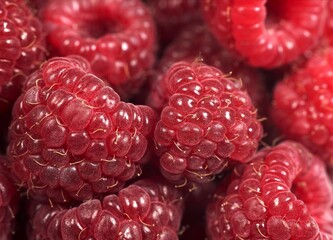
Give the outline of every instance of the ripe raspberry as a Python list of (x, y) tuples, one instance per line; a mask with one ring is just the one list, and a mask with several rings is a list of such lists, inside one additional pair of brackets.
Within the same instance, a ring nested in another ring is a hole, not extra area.
[(156, 23), (159, 36), (159, 40), (165, 45), (172, 41), (178, 34), (182, 32), (182, 28), (187, 25), (194, 22), (202, 22), (201, 15), (199, 5), (199, 0), (147, 0), (147, 3), (150, 8)]
[(187, 61), (192, 62), (199, 57), (203, 59), (204, 63), (218, 68), (224, 73), (228, 73), (233, 78), (237, 79), (236, 84), (247, 91), (255, 107), (259, 108), (259, 115), (266, 116), (267, 101), (268, 97), (263, 77), (257, 69), (250, 67), (242, 61), (233, 53), (219, 46), (218, 42), (216, 40), (204, 25), (200, 24), (193, 24), (181, 30), (182, 31), (178, 36), (165, 50), (157, 68), (157, 73), (151, 78), (151, 90), (148, 96), (146, 103), (160, 113), (167, 104), (170, 97), (165, 82), (162, 81), (165, 74), (172, 64), (178, 61)]
[(149, 160), (148, 138), (152, 133), (155, 122), (155, 116), (153, 110), (146, 106), (138, 106), (120, 101), (115, 91), (94, 75), (90, 73), (89, 64), (86, 60), (78, 56), (70, 56), (68, 57), (55, 57), (43, 64), (41, 68), (30, 76), (25, 84), (23, 93), (17, 100), (13, 109), (13, 118), (9, 132), (9, 146), (7, 151), (10, 158), (11, 171), (16, 178), (18, 183), (28, 189), (28, 194), (48, 198), (52, 201), (63, 202), (71, 198), (82, 200), (90, 199), (100, 194), (118, 191), (126, 181), (132, 178), (141, 171), (140, 166)]
[(222, 191), (218, 190), (208, 207), (206, 212), (207, 230), (210, 240), (219, 239), (269, 239), (282, 240), (291, 239), (295, 240), (314, 239), (332, 239), (333, 222), (328, 226), (318, 226), (325, 214), (333, 205), (333, 188), (328, 179), (323, 162), (313, 155), (301, 145), (295, 142), (287, 141), (276, 146), (262, 150), (254, 156), (248, 164), (236, 169), (235, 173), (226, 191), (222, 189), (226, 187), (222, 181), (221, 185)]
[(333, 127), (332, 123), (333, 115), (333, 87), (332, 82), (333, 60), (333, 47), (322, 51), (311, 57), (304, 67), (298, 69), (276, 85), (274, 90), (272, 112), (272, 120), (281, 131), (283, 135), (289, 139), (293, 139), (302, 143), (308, 148), (323, 158), (327, 162), (333, 164), (332, 160), (333, 154)]
[(168, 105), (163, 110), (155, 129), (154, 135), (160, 158), (160, 164), (162, 173), (165, 177), (174, 182), (181, 182), (189, 180), (195, 182), (203, 182), (211, 180), (214, 175), (221, 172), (230, 160), (245, 162), (254, 152), (262, 135), (262, 126), (256, 118), (256, 111), (247, 93), (239, 88), (231, 79), (227, 77), (218, 69), (202, 63), (177, 62), (170, 68), (165, 77), (166, 83), (171, 96)]
[(144, 80), (147, 72), (152, 66), (155, 60), (155, 28), (153, 19), (147, 7), (139, 0), (103, 0), (99, 1), (91, 0), (51, 0), (45, 6), (42, 11), (42, 18), (45, 23), (48, 34), (48, 42), (56, 56), (64, 56), (74, 54), (83, 56), (90, 62), (93, 73), (111, 84), (118, 94), (125, 98), (138, 91)]
[(1, 27), (0, 32), (0, 113), (4, 112), (15, 100), (19, 95), (22, 83), (24, 82), (28, 74), (35, 70), (45, 58), (45, 48), (44, 35), (42, 29), (42, 25), (39, 20), (35, 17), (31, 11), (26, 5), (25, 1), (19, 0), (2, 0), (0, 3), (0, 23)]
[(224, 46), (234, 49), (252, 65), (260, 67), (273, 68), (289, 63), (295, 60), (306, 51), (318, 43), (319, 39), (322, 35), (325, 21), (325, 9), (327, 4), (327, 0), (294, 0), (282, 1), (260, 0), (247, 1), (241, 0), (202, 0), (202, 11), (205, 19), (214, 34)]
[(87, 201), (77, 207), (69, 208), (65, 208), (58, 205), (52, 207), (47, 204), (38, 204), (30, 210), (32, 216), (30, 222), (32, 229), (29, 235), (30, 239), (94, 239), (98, 240), (113, 239), (125, 239), (146, 240), (151, 239), (170, 240), (174, 240), (178, 239), (177, 232), (179, 228), (181, 219), (183, 206), (182, 196), (180, 192), (172, 186), (154, 179), (144, 179), (136, 182), (123, 189), (116, 195), (108, 195), (102, 200), (95, 199)]
[(1, 240), (11, 239), (11, 235), (13, 231), (15, 215), (18, 209), (18, 193), (14, 185), (11, 177), (8, 173), (8, 169), (4, 166), (7, 161), (7, 157), (0, 155), (0, 230), (1, 228), (0, 235)]

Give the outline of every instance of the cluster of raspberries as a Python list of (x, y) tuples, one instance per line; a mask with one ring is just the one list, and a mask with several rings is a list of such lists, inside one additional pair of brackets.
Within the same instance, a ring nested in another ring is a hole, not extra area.
[(35, 240), (201, 240), (333, 240), (333, 0), (32, 0), (0, 0), (0, 240), (22, 239)]

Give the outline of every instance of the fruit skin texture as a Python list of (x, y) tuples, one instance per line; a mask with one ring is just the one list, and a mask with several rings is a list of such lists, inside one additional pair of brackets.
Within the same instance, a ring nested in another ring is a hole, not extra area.
[(227, 187), (223, 181), (206, 209), (207, 232), (210, 240), (221, 239), (233, 239), (237, 238), (248, 239), (272, 239), (276, 240), (299, 239), (332, 239), (333, 221), (326, 221), (333, 218), (332, 208), (333, 204), (333, 187), (329, 179), (322, 161), (317, 157), (311, 154), (307, 149), (297, 142), (286, 141), (274, 147), (269, 147), (262, 150), (255, 155), (248, 164), (236, 167), (233, 174), (230, 178)]
[(93, 199), (85, 202), (76, 207), (68, 208), (57, 205), (52, 207), (47, 204), (34, 203), (30, 208), (30, 224), (31, 228), (28, 234), (29, 238), (34, 240), (45, 239), (53, 240), (60, 239), (90, 239), (103, 240), (107, 239), (118, 240), (126, 239), (145, 240), (178, 240), (177, 234), (180, 224), (183, 208), (182, 194), (179, 190), (168, 184), (164, 181), (155, 179), (142, 179), (119, 191), (117, 195), (114, 194), (106, 196), (101, 200)]
[(268, 100), (267, 91), (262, 74), (256, 69), (249, 66), (234, 53), (220, 46), (214, 37), (209, 31), (206, 26), (201, 23), (195, 23), (183, 28), (176, 38), (168, 46), (165, 50), (161, 59), (159, 60), (156, 72), (151, 78), (151, 89), (145, 104), (152, 106), (159, 114), (167, 104), (170, 97), (170, 94), (164, 81), (162, 81), (164, 76), (171, 65), (179, 61), (184, 61), (193, 62), (201, 59), (206, 64), (219, 68), (222, 72), (230, 75), (230, 77), (235, 79), (235, 84), (239, 84), (239, 87), (247, 91), (255, 107), (258, 108), (258, 112), (260, 116), (267, 116)]
[(7, 110), (19, 95), (21, 86), (28, 75), (38, 67), (45, 58), (45, 38), (41, 22), (37, 19), (26, 5), (25, 1), (19, 0), (4, 0), (0, 2), (0, 87), (0, 114)]
[(124, 182), (141, 173), (141, 166), (149, 160), (150, 151), (148, 138), (152, 135), (156, 120), (153, 110), (146, 106), (138, 106), (120, 101), (118, 94), (100, 79), (91, 73), (88, 62), (80, 56), (70, 56), (66, 57), (56, 57), (49, 60), (37, 71), (30, 75), (24, 86), (23, 92), (16, 102), (13, 111), (13, 118), (9, 131), (9, 144), (7, 151), (10, 161), (11, 171), (15, 178), (17, 183), (28, 189), (26, 194), (56, 202), (65, 202), (71, 199), (82, 200), (87, 200), (102, 194), (115, 192), (122, 188)]
[(218, 69), (202, 63), (177, 62), (169, 69), (164, 78), (170, 94), (169, 104), (163, 110), (155, 129), (154, 136), (158, 153), (160, 157), (160, 165), (162, 174), (171, 181), (181, 183), (188, 180), (195, 182), (206, 182), (211, 180), (215, 174), (219, 173), (225, 168), (229, 161), (236, 161), (245, 162), (256, 151), (259, 141), (262, 136), (262, 125), (256, 118), (256, 111), (247, 93), (239, 88), (231, 79), (227, 77)]
[(112, 86), (121, 97), (127, 98), (138, 91), (143, 83), (149, 70), (155, 62), (156, 36), (155, 38), (156, 31), (153, 19), (147, 7), (139, 0), (103, 0), (99, 1), (89, 0), (51, 0), (42, 10), (42, 17), (48, 34), (47, 37), (48, 43), (54, 56), (64, 56), (74, 54), (83, 56), (90, 62), (93, 73), (104, 80), (111, 84)]
[(241, 0), (201, 0), (201, 7), (204, 18), (214, 34), (224, 46), (234, 49), (252, 65), (257, 67), (274, 68), (287, 64), (295, 60), (305, 52), (317, 44), (324, 31), (326, 16), (326, 6), (328, 1), (324, 0), (294, 0), (282, 1), (260, 0), (247, 1)]
[(18, 209), (18, 205), (19, 197), (18, 193), (12, 179), (6, 166), (7, 161), (7, 157), (3, 155), (0, 155), (0, 230), (1, 228), (0, 235), (1, 240), (11, 239), (12, 232), (14, 228), (14, 221), (15, 215)]
[(324, 161), (329, 164), (333, 164), (332, 160), (333, 152), (333, 126), (332, 122), (333, 116), (333, 87), (332, 82), (333, 60), (333, 48), (328, 48), (318, 52), (309, 59), (304, 66), (300, 67), (276, 85), (273, 95), (273, 101), (271, 114), (271, 118), (280, 131), (283, 136), (287, 138), (299, 141), (312, 151), (321, 156)]

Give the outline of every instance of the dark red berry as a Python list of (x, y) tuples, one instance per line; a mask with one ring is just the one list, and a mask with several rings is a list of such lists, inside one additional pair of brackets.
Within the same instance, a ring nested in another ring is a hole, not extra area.
[(291, 239), (295, 240), (308, 239), (332, 239), (333, 222), (327, 222), (327, 213), (332, 214), (333, 198), (333, 189), (332, 184), (329, 180), (323, 162), (298, 143), (287, 141), (273, 147), (269, 147), (257, 153), (248, 164), (235, 168), (234, 174), (227, 183), (221, 182), (221, 189), (217, 190), (206, 211), (207, 231), (210, 240), (225, 239), (271, 239), (280, 240)]
[(15, 215), (18, 209), (19, 196), (10, 174), (9, 175), (9, 170), (6, 166), (8, 159), (4, 155), (0, 155), (0, 230), (1, 228), (0, 235), (0, 239), (3, 240), (11, 239), (14, 229), (14, 225)]
[(2, 0), (0, 3), (0, 81), (0, 113), (3, 113), (6, 108), (7, 110), (19, 95), (22, 84), (30, 73), (39, 67), (41, 63), (45, 58), (45, 48), (44, 35), (41, 22), (35, 17), (24, 1), (20, 0)]
[(303, 66), (284, 78), (284, 80), (278, 83), (274, 90), (272, 113), (272, 119), (283, 135), (287, 138), (296, 140), (302, 143), (311, 150), (322, 157), (328, 163), (332, 161), (333, 151), (333, 127), (332, 123), (333, 115), (333, 87), (332, 83), (333, 61), (333, 49), (329, 48), (318, 52), (310, 58), (308, 62)]
[(202, 0), (202, 11), (205, 19), (214, 34), (224, 46), (234, 49), (252, 65), (260, 67), (271, 68), (278, 67), (293, 61), (317, 44), (322, 35), (326, 18), (324, 13), (326, 9), (327, 0), (296, 0), (282, 1), (260, 0), (247, 1), (241, 0)]
[(159, 36), (160, 43), (167, 44), (171, 42), (175, 37), (183, 31), (182, 28), (185, 26), (194, 22), (202, 22), (199, 4), (201, 0), (147, 0), (147, 3), (150, 8), (156, 23), (157, 28)]
[(93, 239), (100, 240), (111, 239), (146, 240), (150, 239), (169, 240), (177, 240), (183, 208), (182, 194), (172, 186), (164, 182), (154, 179), (144, 179), (136, 182), (123, 189), (116, 195), (109, 195), (103, 198), (103, 200), (93, 199), (85, 202), (76, 207), (68, 208), (57, 205), (52, 207), (47, 204), (40, 204), (36, 203), (30, 210), (31, 217), (30, 221), (31, 229), (29, 239), (48, 239), (52, 240), (61, 239)]
[(48, 2), (43, 9), (42, 18), (46, 26), (48, 43), (53, 54), (63, 56), (74, 54), (83, 56), (90, 62), (93, 73), (104, 80), (110, 83), (115, 90), (123, 97), (127, 97), (139, 90), (147, 75), (147, 71), (151, 68), (155, 60), (155, 50), (156, 46), (154, 21), (147, 7), (139, 0), (104, 0), (100, 1), (88, 0), (79, 1), (77, 0), (54, 0)]
[(18, 183), (28, 189), (28, 194), (49, 199), (56, 202), (62, 202), (72, 198), (80, 200), (86, 200), (98, 195), (117, 191), (123, 186), (124, 182), (132, 178), (141, 172), (140, 166), (149, 160), (148, 138), (152, 133), (155, 123), (155, 116), (153, 110), (146, 106), (138, 106), (120, 101), (118, 94), (101, 80), (90, 72), (89, 63), (81, 57), (77, 56), (51, 58), (39, 70), (29, 76), (25, 84), (23, 93), (16, 102), (13, 111), (13, 118), (9, 132), (9, 144), (7, 152), (10, 157), (10, 163), (11, 171), (16, 178)]
[(260, 122), (256, 119), (257, 115), (254, 107), (248, 94), (217, 68), (201, 63), (176, 62), (167, 72), (164, 79), (170, 95), (169, 104), (163, 110), (155, 129), (154, 136), (160, 157), (160, 163), (162, 174), (173, 182), (183, 182), (188, 180), (196, 182), (208, 181), (212, 179), (214, 175), (221, 172), (231, 160), (246, 162), (251, 155), (257, 150), (259, 140), (262, 136), (262, 127)]

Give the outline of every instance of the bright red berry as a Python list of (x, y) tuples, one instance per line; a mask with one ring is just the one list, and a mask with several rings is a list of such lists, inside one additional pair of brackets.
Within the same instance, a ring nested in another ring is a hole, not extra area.
[(22, 84), (31, 72), (38, 68), (38, 67), (45, 58), (45, 46), (44, 35), (41, 22), (35, 17), (30, 9), (26, 5), (25, 1), (19, 0), (2, 0), (0, 3), (0, 113), (7, 109), (15, 100), (19, 95)]
[(42, 198), (48, 198), (52, 201), (62, 202), (72, 198), (79, 200), (86, 200), (98, 195), (117, 191), (123, 186), (124, 182), (132, 178), (141, 172), (140, 166), (149, 160), (148, 138), (152, 133), (155, 123), (155, 116), (153, 110), (146, 106), (138, 106), (120, 101), (118, 94), (101, 80), (90, 72), (89, 63), (81, 57), (77, 56), (52, 58), (41, 66), (39, 70), (30, 75), (25, 84), (23, 92), (16, 102), (13, 111), (13, 119), (10, 126), (8, 154), (10, 158), (11, 171), (16, 178), (17, 183), (28, 189), (28, 194)]
[(323, 32), (325, 21), (327, 0), (290, 0), (286, 1), (254, 0), (249, 1), (239, 0), (202, 0), (202, 9), (203, 15), (211, 30), (224, 46), (234, 49), (252, 65), (255, 66), (269, 68), (275, 68), (291, 62), (295, 60), (306, 51), (317, 44)]
[(151, 68), (155, 60), (155, 50), (156, 46), (154, 21), (147, 7), (139, 0), (104, 0), (100, 1), (90, 0), (85, 0), (81, 1), (75, 0), (54, 0), (47, 3), (42, 11), (42, 18), (46, 26), (48, 43), (54, 55), (59, 56), (64, 56), (73, 54), (83, 56), (90, 62), (93, 73), (102, 79), (110, 83), (117, 93), (124, 97), (128, 97), (139, 90), (147, 75), (147, 71)]
[(286, 141), (274, 147), (266, 148), (255, 155), (248, 164), (235, 168), (234, 176), (230, 178), (227, 189), (221, 181), (221, 189), (218, 189), (207, 209), (206, 215), (207, 231), (210, 240), (225, 239), (267, 239), (282, 240), (291, 239), (295, 240), (312, 239), (332, 239), (333, 222), (326, 222), (324, 226), (319, 224), (328, 219), (326, 215), (333, 205), (333, 187), (327, 176), (324, 163), (297, 142)]
[(212, 179), (214, 175), (221, 172), (231, 160), (245, 162), (257, 149), (259, 140), (262, 136), (262, 125), (257, 119), (257, 114), (248, 94), (217, 68), (201, 63), (176, 62), (167, 72), (164, 79), (170, 95), (169, 104), (163, 110), (155, 129), (154, 136), (160, 157), (160, 163), (162, 174), (173, 182), (183, 182), (188, 180), (196, 182), (208, 181)]
[(15, 215), (18, 209), (18, 204), (19, 196), (16, 187), (13, 183), (12, 177), (10, 176), (8, 168), (5, 165), (8, 161), (6, 157), (0, 154), (0, 230), (1, 228), (0, 235), (0, 239), (3, 240), (10, 239), (14, 229), (14, 221)]
[(155, 179), (144, 179), (138, 181), (119, 191), (117, 195), (111, 195), (105, 196), (102, 200), (94, 199), (85, 202), (76, 207), (71, 208), (67, 208), (57, 205), (52, 207), (48, 204), (40, 204), (36, 203), (30, 210), (31, 217), (30, 224), (32, 228), (30, 234), (30, 239), (48, 239), (52, 240), (63, 239), (94, 239), (98, 240), (113, 239), (117, 239), (146, 240), (150, 239), (171, 240), (177, 240), (183, 208), (182, 194), (172, 186)]
[(332, 82), (333, 68), (333, 49), (329, 48), (321, 51), (311, 57), (306, 64), (287, 76), (285, 79), (277, 84), (274, 90), (272, 110), (272, 120), (280, 130), (283, 135), (287, 138), (296, 140), (302, 143), (308, 148), (323, 158), (327, 162), (332, 162), (333, 150), (333, 86)]

